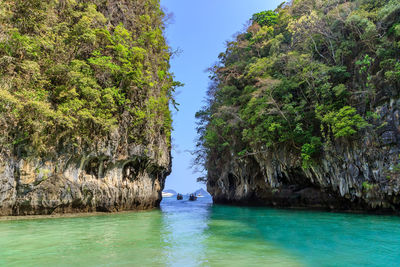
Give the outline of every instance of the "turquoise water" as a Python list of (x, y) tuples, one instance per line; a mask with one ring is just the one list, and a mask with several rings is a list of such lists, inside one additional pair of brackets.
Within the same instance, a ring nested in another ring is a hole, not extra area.
[(400, 217), (392, 216), (378, 216), (279, 210), (264, 208), (249, 208), (212, 205), (209, 199), (202, 198), (195, 202), (179, 201), (172, 199), (163, 200), (161, 210), (72, 218), (44, 219), (9, 221), (0, 221), (0, 266), (400, 266)]

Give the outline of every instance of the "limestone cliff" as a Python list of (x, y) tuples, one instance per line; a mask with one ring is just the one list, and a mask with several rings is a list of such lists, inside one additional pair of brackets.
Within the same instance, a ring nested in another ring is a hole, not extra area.
[(117, 211), (158, 207), (165, 179), (171, 169), (170, 142), (171, 118), (169, 107), (174, 86), (178, 85), (169, 71), (169, 49), (163, 37), (163, 13), (158, 0), (115, 1), (111, 0), (76, 1), (62, 0), (49, 1), (35, 0), (20, 0), (0, 2), (0, 163), (0, 215), (24, 215), (100, 211)]
[(60, 154), (57, 160), (51, 159), (35, 158), (31, 159), (19, 158), (13, 155), (2, 156), (0, 168), (0, 215), (28, 215), (62, 213), (104, 211), (109, 212), (138, 209), (146, 209), (158, 207), (161, 200), (161, 194), (166, 176), (170, 173), (170, 157), (168, 144), (158, 144), (161, 154), (156, 156), (156, 152), (134, 144), (124, 144), (121, 149), (118, 139), (122, 137), (116, 133), (108, 140), (98, 144), (85, 152)]
[(302, 168), (301, 158), (292, 150), (285, 146), (241, 159), (239, 157), (220, 159), (224, 164), (209, 166), (207, 188), (216, 203), (263, 205), (282, 207), (312, 208), (342, 210), (377, 211), (398, 212), (400, 208), (400, 181), (399, 177), (400, 131), (400, 101), (393, 100), (375, 109), (380, 119), (375, 119), (373, 124), (378, 130), (370, 129), (362, 132), (360, 139), (350, 141), (343, 139), (338, 141), (327, 148), (313, 166), (306, 170)]
[(207, 105), (197, 113), (199, 138), (196, 162), (205, 167), (208, 176), (199, 179), (205, 181), (216, 203), (254, 204), (284, 207), (300, 207), (371, 211), (400, 211), (400, 60), (400, 5), (398, 1), (342, 0), (325, 1), (311, 0), (298, 0), (282, 4), (276, 10), (264, 11), (253, 15), (246, 31), (237, 35), (233, 41), (227, 43), (226, 51), (220, 54), (218, 63), (210, 69), (212, 82), (208, 92)]

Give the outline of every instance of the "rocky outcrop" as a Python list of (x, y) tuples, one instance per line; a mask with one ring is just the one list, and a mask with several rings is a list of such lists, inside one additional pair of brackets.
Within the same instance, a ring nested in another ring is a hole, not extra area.
[[(7, 1), (0, 2), (0, 62), (0, 120), (0, 215), (45, 215), (57, 213), (91, 212), (95, 211), (108, 212), (159, 207), (165, 179), (171, 170), (170, 142), (171, 120), (169, 106), (174, 85), (173, 76), (169, 71), (169, 49), (163, 35), (163, 15), (158, 0), (58, 1)], [(22, 65), (31, 69), (27, 72)]]
[(376, 108), (375, 118), (370, 120), (371, 127), (360, 133), (357, 138), (349, 139), (338, 139), (325, 146), (323, 152), (315, 163), (308, 169), (302, 169), (301, 158), (287, 147), (280, 147), (245, 157), (238, 156), (215, 161), (215, 165), (209, 167), (207, 187), (216, 203), (263, 205), (282, 207), (301, 207), (340, 210), (382, 211), (399, 212), (400, 206), (400, 101), (393, 99)]
[(159, 206), (166, 176), (170, 173), (171, 161), (169, 149), (166, 143), (159, 145), (157, 150), (147, 148), (143, 146), (131, 144), (123, 147), (119, 146), (120, 135), (115, 133), (109, 141), (97, 143), (96, 148), (88, 149), (86, 153), (74, 153), (60, 154), (57, 160), (19, 158), (11, 155), (0, 157), (0, 215), (26, 215), (99, 211), (108, 212), (137, 209), (147, 209)]

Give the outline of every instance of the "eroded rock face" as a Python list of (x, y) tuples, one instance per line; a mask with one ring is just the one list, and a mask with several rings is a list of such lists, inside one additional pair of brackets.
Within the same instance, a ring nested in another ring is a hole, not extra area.
[(27, 215), (61, 213), (102, 211), (109, 212), (137, 209), (146, 209), (159, 206), (166, 176), (170, 173), (171, 161), (169, 149), (167, 144), (159, 145), (158, 152), (142, 146), (129, 145), (122, 149), (118, 146), (119, 135), (109, 142), (97, 144), (97, 149), (93, 149), (91, 153), (85, 154), (60, 154), (58, 160), (34, 159), (19, 159), (14, 156), (3, 156), (0, 160), (0, 215)]
[(213, 196), (215, 202), (220, 203), (263, 205), (282, 207), (302, 207), (344, 210), (381, 211), (400, 212), (400, 126), (400, 101), (391, 100), (390, 102), (375, 109), (379, 117), (371, 121), (372, 126), (362, 133), (359, 137), (352, 140), (344, 139), (337, 140), (324, 148), (324, 152), (313, 166), (306, 170), (302, 169), (300, 157), (286, 147), (281, 147), (277, 150), (260, 153), (247, 157), (234, 157), (216, 161), (215, 166), (209, 166), (208, 181), (207, 186), (209, 191)]

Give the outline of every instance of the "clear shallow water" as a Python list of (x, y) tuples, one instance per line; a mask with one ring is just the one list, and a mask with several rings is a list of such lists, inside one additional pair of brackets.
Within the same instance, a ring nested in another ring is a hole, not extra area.
[(147, 212), (115, 214), (89, 217), (6, 221), (0, 222), (0, 266), (187, 266), (400, 266), (400, 217), (359, 215), (316, 212), (278, 210), (265, 208), (249, 208), (212, 205), (209, 199), (202, 198), (195, 202), (179, 201), (172, 199), (163, 200), (161, 209)]

